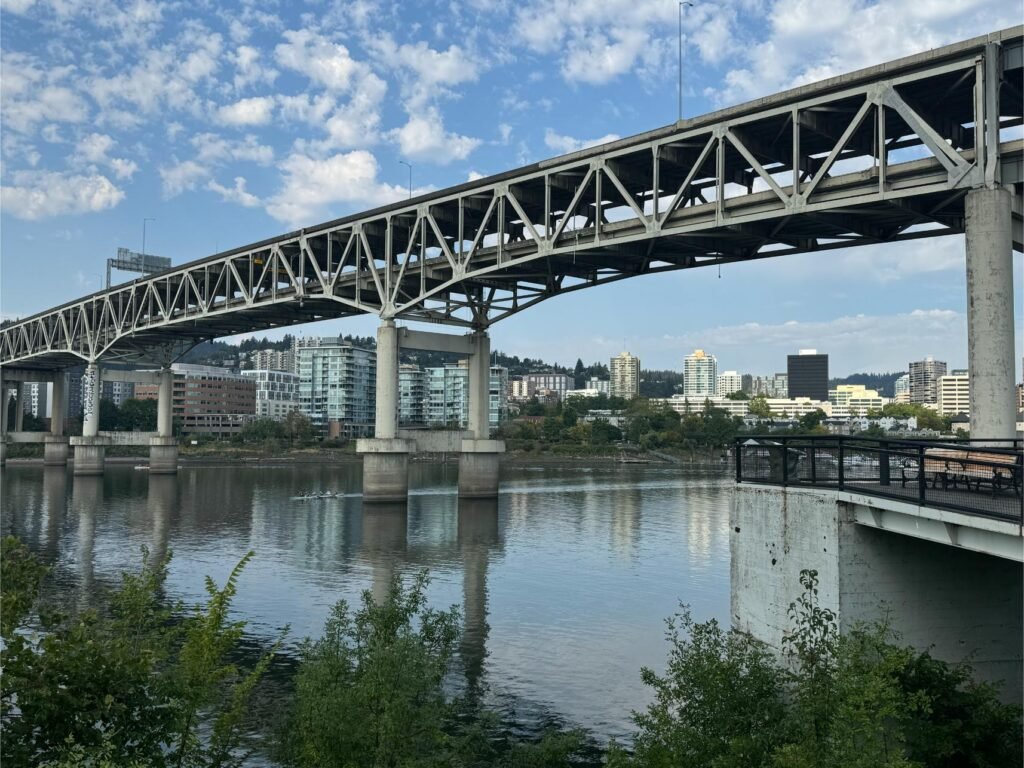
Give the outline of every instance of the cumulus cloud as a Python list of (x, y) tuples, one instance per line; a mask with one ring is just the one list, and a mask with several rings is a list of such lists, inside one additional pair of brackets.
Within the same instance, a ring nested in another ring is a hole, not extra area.
[(424, 40), (414, 44), (397, 45), (390, 36), (380, 36), (373, 39), (370, 45), (384, 65), (392, 69), (405, 71), (412, 75), (411, 79), (404, 79), (403, 88), (407, 111), (418, 110), (439, 97), (451, 95), (451, 87), (478, 79), (482, 64), (465, 50), (453, 44), (445, 50), (432, 49)]
[(263, 125), (269, 122), (272, 116), (274, 105), (274, 98), (264, 96), (243, 99), (228, 105), (220, 106), (215, 114), (218, 122), (231, 126), (250, 126)]
[(277, 71), (271, 67), (262, 66), (260, 51), (253, 46), (241, 45), (229, 57), (235, 66), (236, 70), (233, 80), (233, 84), (236, 91), (241, 91), (252, 85), (259, 84), (271, 85), (277, 77)]
[(272, 164), (275, 152), (271, 146), (260, 143), (256, 135), (248, 134), (241, 140), (227, 139), (213, 133), (205, 132), (193, 136), (190, 142), (197, 152), (196, 159), (201, 164), (222, 164), (228, 162), (249, 162), (264, 166)]
[(187, 160), (170, 166), (161, 167), (159, 171), (162, 181), (163, 196), (168, 199), (176, 196), (186, 191), (195, 189), (199, 182), (209, 177), (211, 169), (193, 160)]
[(22, 219), (35, 220), (58, 215), (96, 212), (115, 207), (124, 197), (124, 192), (103, 175), (76, 175), (47, 171), (20, 171), (12, 174), (13, 184), (0, 187), (0, 204), (5, 212)]
[(5, 132), (12, 131), (31, 134), (39, 123), (82, 123), (89, 118), (89, 110), (86, 100), (72, 87), (70, 70), (65, 67), (46, 68), (34, 57), (24, 53), (6, 52), (0, 55), (0, 73), (3, 79), (3, 87), (0, 91), (0, 109), (2, 109)]
[(266, 210), (271, 216), (293, 228), (307, 226), (339, 215), (354, 206), (371, 207), (385, 204), (406, 197), (408, 190), (403, 186), (386, 184), (377, 179), (378, 165), (373, 155), (365, 150), (338, 153), (323, 159), (319, 159), (295, 152), (280, 163), (283, 181), (280, 192), (267, 201)]
[(75, 153), (72, 159), (73, 164), (80, 164), (106, 167), (112, 170), (118, 179), (130, 179), (138, 170), (137, 164), (129, 159), (117, 157), (110, 157), (109, 153), (116, 143), (113, 138), (105, 134), (92, 133), (82, 138), (76, 145)]
[(593, 139), (581, 139), (559, 134), (549, 127), (545, 132), (544, 142), (547, 147), (561, 154), (566, 154), (617, 140), (621, 137), (616, 134), (607, 134), (601, 137)]
[(239, 176), (234, 178), (234, 186), (229, 188), (221, 185), (212, 180), (207, 183), (207, 189), (217, 193), (221, 196), (224, 201), (236, 203), (245, 207), (259, 207), (263, 202), (256, 196), (248, 192), (246, 188), (246, 178)]
[(347, 91), (354, 78), (366, 67), (353, 59), (346, 46), (332, 42), (325, 37), (307, 29), (285, 31), (283, 36), (287, 42), (278, 44), (275, 49), (276, 60), (282, 66), (305, 75), (311, 81), (333, 91)]
[(430, 108), (418, 114), (411, 115), (407, 123), (393, 132), (392, 136), (399, 146), (401, 153), (410, 159), (441, 164), (464, 159), (482, 142), (478, 139), (446, 131), (439, 111), (435, 108)]

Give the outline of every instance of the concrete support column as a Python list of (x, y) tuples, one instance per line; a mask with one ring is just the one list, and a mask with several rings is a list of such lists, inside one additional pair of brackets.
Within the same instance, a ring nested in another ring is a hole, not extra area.
[(487, 440), (490, 436), (490, 403), (489, 399), (490, 383), (490, 345), (489, 336), (486, 331), (478, 331), (471, 336), (473, 351), (469, 359), (468, 386), (468, 399), (469, 403), (468, 428), (474, 438), (478, 440)]
[(6, 384), (0, 384), (0, 400), (4, 406), (0, 410), (0, 434), (5, 436), (9, 430), (9, 419), (8, 417), (10, 401), (10, 393)]
[(15, 387), (16, 404), (14, 430), (12, 431), (20, 432), (24, 431), (24, 416), (25, 394), (25, 387), (23, 382), (17, 382)]
[(178, 470), (178, 441), (173, 435), (173, 371), (168, 366), (160, 370), (160, 378), (158, 392), (157, 427), (157, 436), (150, 439), (150, 454), (149, 469), (150, 475), (161, 475), (176, 474)]
[(157, 432), (159, 437), (170, 437), (173, 433), (173, 411), (172, 407), (173, 397), (173, 371), (168, 367), (163, 367), (160, 372), (160, 378), (158, 392), (157, 423)]
[(399, 353), (398, 330), (393, 320), (384, 320), (378, 328), (377, 340), (375, 429), (375, 438), (391, 439), (397, 437), (398, 411), (398, 365)]
[(74, 447), (74, 475), (81, 476), (102, 475), (104, 467), (107, 439), (99, 437), (99, 419), (101, 388), (101, 375), (99, 365), (94, 362), (87, 365), (83, 378), (83, 436), (72, 438), (71, 443)]
[(1006, 188), (970, 190), (965, 199), (968, 345), (971, 438), (1005, 439), (1015, 437), (1016, 411), (1014, 379), (1014, 319), (1011, 220), (1011, 193)]
[(63, 371), (59, 371), (54, 374), (50, 395), (51, 399), (50, 408), (51, 418), (50, 431), (51, 435), (58, 436), (64, 436), (65, 408), (65, 376)]
[(378, 329), (377, 342), (375, 421), (375, 437), (371, 439), (361, 439), (357, 441), (357, 453), (363, 454), (363, 497), (365, 503), (406, 501), (408, 493), (408, 455), (413, 446), (412, 441), (398, 438), (398, 361), (399, 347), (398, 330), (393, 320), (383, 320)]
[(100, 367), (97, 363), (93, 362), (87, 365), (82, 378), (83, 437), (97, 437), (99, 430), (100, 403), (102, 388), (102, 383)]

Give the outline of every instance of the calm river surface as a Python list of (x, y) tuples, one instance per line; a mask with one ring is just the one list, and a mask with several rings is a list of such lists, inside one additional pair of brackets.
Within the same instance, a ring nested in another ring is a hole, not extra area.
[[(649, 465), (596, 467), (504, 466), (498, 502), (459, 502), (455, 494), (456, 467), (413, 463), (409, 505), (362, 508), (359, 463), (331, 464), (186, 467), (175, 477), (153, 477), (127, 466), (109, 466), (104, 478), (74, 478), (66, 471), (38, 466), (9, 466), (2, 471), (2, 532), (16, 534), (54, 566), (56, 582), (67, 601), (86, 603), (100, 585), (114, 586), (121, 570), (138, 568), (142, 545), (158, 553), (174, 550), (167, 589), (188, 603), (201, 601), (206, 574), (221, 584), (234, 564), (251, 548), (257, 555), (242, 576), (235, 608), (255, 639), (271, 638), (288, 623), (292, 642), (320, 633), (330, 606), (342, 598), (354, 603), (365, 588), (380, 594), (393, 573), (408, 574), (426, 566), (433, 578), (428, 595), (436, 608), (457, 604), (464, 615), (463, 674), (486, 683), (495, 702), (505, 713), (525, 721), (554, 719), (591, 730), (600, 741), (630, 734), (629, 711), (646, 705), (650, 696), (639, 680), (640, 666), (665, 667), (664, 621), (683, 600), (699, 620), (714, 617), (728, 623), (729, 601), (728, 513), (733, 481), (723, 472)], [(345, 492), (339, 500), (297, 501), (292, 498), (309, 489)]]

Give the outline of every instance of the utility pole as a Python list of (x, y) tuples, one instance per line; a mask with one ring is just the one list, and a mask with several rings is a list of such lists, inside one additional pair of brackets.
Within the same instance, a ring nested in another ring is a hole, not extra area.
[(147, 222), (152, 221), (156, 222), (156, 219), (151, 217), (147, 217), (143, 219), (142, 251), (141, 252), (144, 257), (146, 254), (146, 232)]
[(408, 162), (403, 160), (399, 160), (399, 163), (404, 165), (408, 167), (408, 175), (409, 179), (408, 183), (409, 197), (411, 200), (412, 196), (412, 165)]
[(685, 0), (681, 0), (678, 4), (678, 121), (681, 121), (683, 117), (682, 103), (683, 99), (683, 19), (684, 7), (694, 7), (694, 3)]

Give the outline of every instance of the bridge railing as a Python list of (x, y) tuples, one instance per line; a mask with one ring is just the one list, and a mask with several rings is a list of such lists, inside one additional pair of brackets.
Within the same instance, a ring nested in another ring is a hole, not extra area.
[(756, 483), (796, 487), (819, 487), (887, 498), (1022, 524), (1022, 440), (958, 440), (942, 441), (863, 438), (855, 436), (771, 436), (737, 437), (735, 449), (736, 482)]

